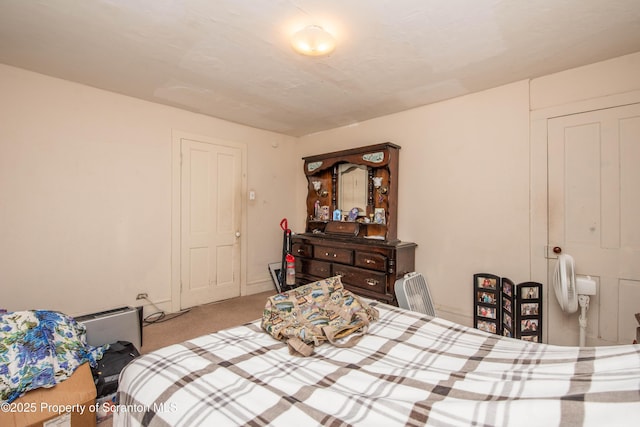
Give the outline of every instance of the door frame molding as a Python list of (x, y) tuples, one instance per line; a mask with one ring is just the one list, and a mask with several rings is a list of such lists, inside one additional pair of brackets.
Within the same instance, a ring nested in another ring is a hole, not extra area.
[[(548, 181), (547, 177), (548, 169), (548, 121), (553, 118), (640, 103), (640, 89), (624, 93), (611, 95), (530, 111), (530, 254), (530, 270), (531, 280), (542, 283), (547, 283), (549, 274), (547, 266), (546, 247), (548, 240)], [(547, 317), (550, 301), (555, 299), (552, 288), (550, 283), (544, 287), (543, 311)], [(548, 340), (548, 322), (544, 322), (543, 336)]]
[(236, 148), (241, 151), (241, 187), (240, 202), (241, 206), (240, 231), (240, 295), (246, 295), (247, 289), (246, 271), (248, 255), (246, 230), (248, 230), (247, 199), (248, 184), (247, 175), (248, 165), (247, 144), (218, 138), (194, 134), (178, 130), (172, 130), (171, 161), (171, 298), (170, 307), (172, 313), (180, 310), (181, 272), (181, 169), (181, 140), (186, 139), (193, 140), (211, 144)]

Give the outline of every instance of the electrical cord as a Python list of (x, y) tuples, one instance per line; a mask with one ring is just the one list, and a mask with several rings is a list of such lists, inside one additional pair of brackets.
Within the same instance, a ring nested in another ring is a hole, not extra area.
[(163, 310), (162, 310), (152, 301), (146, 297), (142, 298), (151, 304), (157, 311), (146, 316), (143, 320), (143, 326), (147, 326), (151, 324), (160, 323), (174, 319), (187, 313), (192, 309), (187, 309), (181, 310), (175, 313), (168, 314)]

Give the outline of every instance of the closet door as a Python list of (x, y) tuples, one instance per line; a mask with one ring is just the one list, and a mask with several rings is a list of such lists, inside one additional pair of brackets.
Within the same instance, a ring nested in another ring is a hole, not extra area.
[[(591, 298), (588, 314), (587, 345), (631, 343), (635, 335), (636, 322), (634, 316), (640, 308), (640, 104), (619, 107), (548, 119), (548, 246), (561, 248), (563, 253), (573, 256), (576, 264), (576, 274), (589, 275), (598, 282), (598, 294)], [(561, 311), (553, 293), (552, 279), (557, 260), (550, 258), (548, 267), (549, 275), (549, 343), (577, 345), (579, 334), (578, 314), (567, 315)]]

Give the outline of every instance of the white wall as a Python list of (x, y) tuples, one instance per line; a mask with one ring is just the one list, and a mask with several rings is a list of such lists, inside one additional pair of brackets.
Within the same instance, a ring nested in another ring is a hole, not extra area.
[[(468, 325), (472, 325), (472, 275), (483, 271), (509, 277), (517, 282), (529, 280), (529, 117), (528, 81), (523, 81), (487, 91), (329, 131), (300, 138), (299, 156), (389, 141), (401, 146), (400, 157), (398, 237), (402, 240), (417, 242), (416, 270), (424, 274), (429, 282), (438, 311), (442, 316)], [(298, 176), (299, 200), (303, 200), (306, 184), (300, 165)], [(301, 230), (304, 225), (304, 202), (299, 202), (296, 226)]]
[(74, 315), (136, 303), (135, 294), (144, 291), (163, 308), (171, 307), (171, 147), (173, 130), (243, 143), (248, 147), (248, 187), (256, 192), (256, 201), (247, 201), (248, 242), (244, 294), (273, 288), (266, 264), (280, 259), (282, 235), (279, 225), (281, 218), (294, 211), (295, 201), (282, 190), (295, 179), (294, 169), (283, 168), (281, 164), (293, 164), (295, 139), (116, 94), (6, 66), (0, 65), (0, 222), (0, 307), (12, 310), (36, 308), (56, 309)]
[[(531, 83), (531, 111), (548, 111), (559, 112), (567, 107), (575, 111), (577, 107), (580, 110), (593, 108), (593, 100), (606, 100), (619, 95), (625, 94), (640, 89), (640, 52), (612, 59), (534, 79)], [(621, 101), (615, 99), (614, 105)]]

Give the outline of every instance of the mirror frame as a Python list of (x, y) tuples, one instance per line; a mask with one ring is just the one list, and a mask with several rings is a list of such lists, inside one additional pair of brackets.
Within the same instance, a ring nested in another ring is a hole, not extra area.
[[(305, 233), (329, 233), (333, 230), (342, 230), (350, 237), (367, 238), (391, 241), (397, 240), (397, 210), (398, 164), (400, 146), (388, 142), (386, 143), (304, 157), (304, 172), (308, 181), (306, 226)], [(333, 213), (337, 209), (340, 184), (338, 173), (339, 164), (349, 163), (368, 168), (366, 217), (360, 217), (354, 226), (348, 226), (349, 221), (334, 221)], [(374, 185), (374, 178), (381, 180), (384, 184), (377, 189)], [(384, 212), (379, 223), (374, 222), (374, 215), (380, 214)]]

